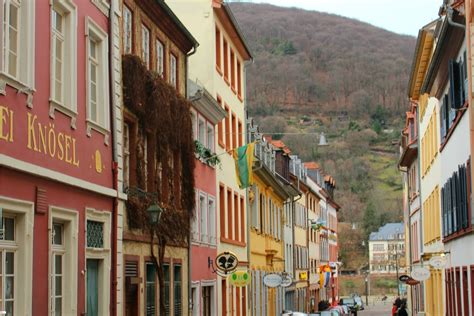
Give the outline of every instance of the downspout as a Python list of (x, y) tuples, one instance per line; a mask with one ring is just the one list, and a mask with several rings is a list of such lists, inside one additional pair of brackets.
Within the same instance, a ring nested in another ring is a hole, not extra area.
[[(192, 310), (193, 306), (192, 301), (192, 272), (191, 270), (192, 266), (191, 262), (192, 250), (192, 234), (191, 229), (189, 229), (188, 238), (188, 315), (192, 315)], [(186, 54), (185, 63), (185, 77), (184, 82), (186, 99), (189, 97), (187, 88), (188, 84), (187, 80), (189, 76), (189, 57), (196, 53), (197, 45), (199, 44), (195, 43), (191, 51)], [(190, 227), (192, 227), (192, 217), (190, 217)], [(193, 175), (194, 177), (194, 170)]]
[[(448, 20), (448, 24), (454, 27), (456, 27), (464, 29), (466, 28), (465, 25), (458, 23), (453, 21), (452, 18), (454, 11), (454, 9), (450, 6), (445, 5), (447, 20)], [(465, 2), (469, 2), (469, 0), (468, 1)]]
[(113, 202), (112, 227), (112, 247), (111, 288), (110, 311), (111, 315), (117, 315), (117, 291), (118, 283), (117, 278), (118, 274), (117, 271), (118, 255), (117, 251), (118, 227), (118, 207), (119, 199), (118, 176), (117, 129), (115, 120), (117, 116), (117, 111), (115, 105), (115, 78), (114, 64), (115, 58), (113, 41), (114, 35), (114, 21), (117, 2), (116, 0), (110, 1), (109, 16), (109, 31), (109, 77), (110, 107), (111, 117), (110, 121), (112, 133), (111, 139), (113, 160), (112, 166), (113, 178), (113, 187), (117, 192)]

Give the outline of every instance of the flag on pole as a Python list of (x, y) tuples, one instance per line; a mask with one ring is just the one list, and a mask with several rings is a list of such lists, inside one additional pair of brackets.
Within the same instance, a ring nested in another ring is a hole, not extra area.
[(237, 148), (233, 150), (233, 155), (235, 162), (237, 179), (239, 187), (242, 189), (249, 187), (253, 184), (253, 173), (252, 168), (254, 156), (254, 151), (255, 141), (246, 145)]

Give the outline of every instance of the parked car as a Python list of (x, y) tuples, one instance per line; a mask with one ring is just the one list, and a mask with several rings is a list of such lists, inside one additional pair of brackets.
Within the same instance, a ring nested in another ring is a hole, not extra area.
[(344, 297), (346, 298), (341, 298), (339, 302), (339, 305), (347, 306), (348, 307), (351, 314), (353, 315), (357, 315), (357, 313), (360, 308), (360, 307), (356, 302), (356, 300), (352, 297)]

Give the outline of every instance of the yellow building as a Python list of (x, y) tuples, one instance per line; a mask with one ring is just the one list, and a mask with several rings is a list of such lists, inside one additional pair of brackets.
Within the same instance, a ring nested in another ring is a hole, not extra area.
[(251, 309), (252, 315), (280, 315), (284, 305), (284, 293), (282, 287), (270, 288), (264, 285), (263, 279), (266, 274), (273, 273), (281, 274), (285, 269), (283, 230), (283, 209), (285, 201), (290, 197), (275, 173), (275, 152), (272, 145), (266, 142), (256, 144), (256, 151), (257, 161), (254, 167), (254, 183), (249, 198), (251, 223), (250, 236), (250, 268), (252, 276), (252, 286)]

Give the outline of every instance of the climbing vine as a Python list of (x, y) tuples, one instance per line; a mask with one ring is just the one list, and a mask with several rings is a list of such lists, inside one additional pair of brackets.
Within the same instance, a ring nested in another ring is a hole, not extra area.
[(195, 141), (195, 151), (196, 157), (202, 161), (210, 166), (213, 166), (220, 165), (220, 160), (219, 156), (215, 153), (211, 152), (211, 150), (203, 145), (200, 141), (196, 140)]
[[(192, 134), (192, 125), (189, 101), (177, 93), (176, 89), (170, 85), (155, 72), (148, 70), (139, 57), (132, 55), (124, 55), (122, 64), (124, 105), (137, 119), (138, 131), (136, 137), (136, 146), (129, 151), (135, 150), (136, 162), (135, 177), (137, 190), (130, 190), (128, 195), (127, 208), (129, 227), (139, 229), (150, 235), (150, 251), (157, 270), (161, 294), (164, 287), (163, 269), (162, 264), (166, 245), (185, 246), (189, 243), (190, 220), (193, 215), (195, 199), (194, 185), (195, 145)], [(150, 224), (147, 212), (148, 207), (154, 203), (159, 205), (163, 211), (159, 223), (155, 225)], [(164, 313), (164, 302), (160, 299), (160, 310)], [(143, 194), (136, 194), (132, 192), (146, 192)], [(147, 156), (148, 163), (144, 160)], [(157, 257), (154, 250), (157, 249)]]

